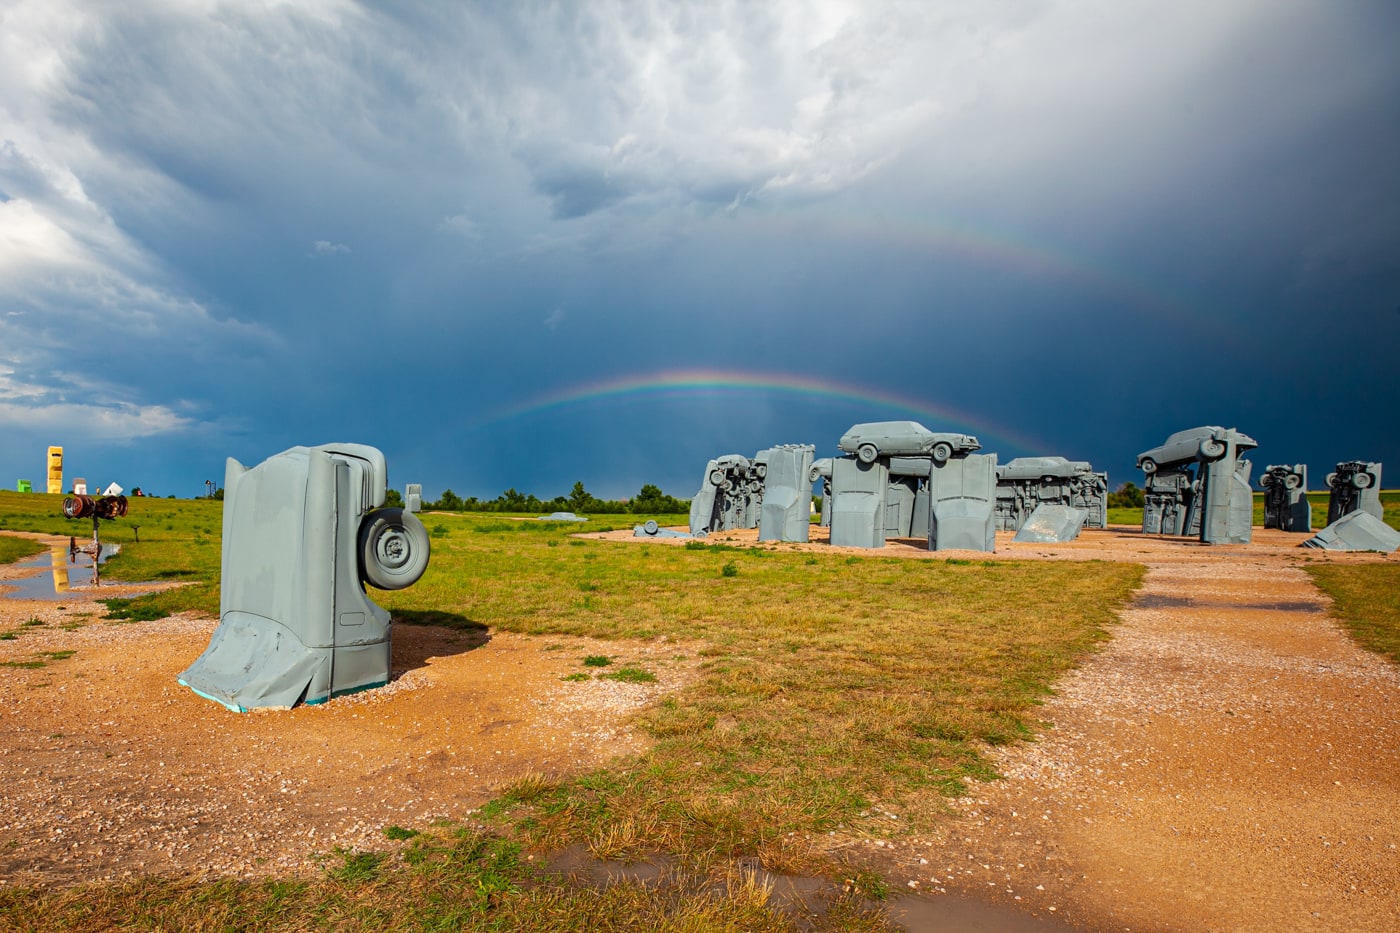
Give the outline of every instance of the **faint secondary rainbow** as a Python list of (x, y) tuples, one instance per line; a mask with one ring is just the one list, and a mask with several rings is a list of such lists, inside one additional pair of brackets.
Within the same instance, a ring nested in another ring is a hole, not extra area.
[(718, 392), (778, 394), (861, 405), (871, 409), (869, 420), (918, 420), (934, 431), (953, 429), (977, 435), (985, 450), (995, 450), (995, 442), (1005, 442), (1031, 454), (1048, 452), (1052, 445), (1034, 436), (998, 424), (981, 415), (960, 411), (945, 404), (865, 386), (799, 375), (692, 369), (623, 376), (560, 389), (495, 412), (480, 423), (489, 424), (546, 413), (584, 403), (666, 395), (697, 398)]
[(866, 244), (885, 242), (896, 248), (921, 250), (929, 255), (957, 258), (984, 267), (1049, 278), (1087, 289), (1116, 302), (1139, 318), (1150, 316), (1174, 326), (1192, 326), (1201, 337), (1228, 341), (1230, 349), (1245, 350), (1251, 336), (1233, 322), (1224, 309), (1209, 306), (1203, 298), (1181, 292), (1178, 286), (1151, 279), (1123, 265), (1077, 253), (1066, 245), (1043, 243), (987, 224), (960, 222), (952, 218), (911, 218), (894, 214), (874, 214), (830, 208), (814, 208), (800, 214), (750, 212), (742, 219), (778, 236), (790, 236), (819, 230)]

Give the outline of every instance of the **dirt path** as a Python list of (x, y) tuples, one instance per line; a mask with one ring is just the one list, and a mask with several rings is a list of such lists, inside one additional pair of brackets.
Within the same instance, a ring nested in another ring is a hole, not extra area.
[[(1213, 547), (1115, 529), (1086, 533), (1073, 544), (1017, 546), (1001, 533), (994, 559), (1120, 560), (1147, 564), (1147, 581), (1106, 649), (1062, 682), (1041, 715), (1054, 726), (1040, 742), (994, 752), (1005, 781), (975, 787), (946, 831), (923, 845), (869, 851), (902, 870), (917, 889), (1002, 901), (1030, 914), (1094, 930), (1397, 930), (1400, 925), (1400, 678), (1394, 666), (1352, 645), (1301, 568), (1305, 560), (1356, 562), (1390, 558), (1299, 552), (1296, 536), (1256, 530), (1253, 545)], [(102, 625), (89, 592), (62, 604), (0, 599), (0, 629), (31, 618), (45, 622), (0, 645), (0, 661), (76, 652), (36, 669), (6, 668), (0, 686), (0, 883), (47, 883), (189, 869), (236, 876), (310, 868), (312, 851), (383, 844), (382, 826), (466, 815), (505, 782), (528, 772), (575, 773), (642, 744), (624, 725), (628, 714), (694, 676), (687, 650), (670, 642), (624, 645), (494, 634), (488, 641), (441, 629), (395, 627), (395, 683), (381, 691), (289, 713), (233, 715), (175, 685), (174, 678), (207, 644), (213, 620), (175, 619), (135, 626)], [(624, 653), (662, 678), (655, 686), (563, 682), (585, 653)], [(936, 560), (961, 556), (900, 541), (883, 555)], [(715, 541), (751, 545), (753, 532), (716, 535)], [(832, 550), (821, 541), (781, 548)], [(597, 536), (636, 542), (627, 531)], [(948, 928), (946, 910), (928, 929)]]
[(1004, 781), (981, 787), (960, 806), (966, 817), (931, 860), (950, 891), (990, 894), (1095, 930), (1319, 931), (1400, 929), (1400, 678), (1395, 667), (1354, 645), (1326, 613), (1327, 603), (1291, 554), (1230, 548), (1174, 552), (1149, 563), (1146, 582), (1108, 649), (1061, 683), (1043, 715), (1055, 725), (1044, 740), (999, 754)]

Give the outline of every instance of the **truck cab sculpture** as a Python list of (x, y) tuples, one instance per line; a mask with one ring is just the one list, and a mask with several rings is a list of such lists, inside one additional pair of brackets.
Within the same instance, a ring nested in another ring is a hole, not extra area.
[(391, 591), (415, 583), (429, 565), (430, 540), (418, 517), (402, 509), (385, 508), (387, 469), (382, 452), (361, 444), (329, 444), (316, 447), (293, 447), (249, 469), (230, 458), (227, 462), (223, 522), (220, 622), (207, 649), (178, 679), (181, 684), (236, 711), (321, 703), (340, 695), (381, 686), (389, 680), (391, 653), (390, 613), (370, 600), (364, 584)]

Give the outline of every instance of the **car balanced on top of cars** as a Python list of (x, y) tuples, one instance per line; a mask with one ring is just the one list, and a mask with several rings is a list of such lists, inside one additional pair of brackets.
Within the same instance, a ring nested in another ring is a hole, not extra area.
[(1233, 441), (1240, 452), (1256, 448), (1256, 441), (1232, 428), (1228, 429), (1218, 426), (1202, 426), (1177, 432), (1169, 436), (1163, 444), (1139, 454), (1137, 460), (1138, 468), (1149, 474), (1155, 473), (1160, 465), (1196, 461), (1215, 461), (1227, 453), (1227, 442)]
[(840, 450), (854, 454), (863, 463), (873, 463), (878, 457), (901, 456), (928, 456), (938, 463), (946, 462), (954, 453), (966, 453), (980, 449), (980, 442), (973, 435), (933, 432), (915, 421), (890, 421), (858, 424), (848, 430), (837, 443)]

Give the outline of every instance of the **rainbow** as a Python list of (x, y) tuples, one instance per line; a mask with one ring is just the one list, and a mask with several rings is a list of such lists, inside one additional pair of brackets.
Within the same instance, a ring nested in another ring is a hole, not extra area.
[(838, 238), (854, 239), (862, 243), (885, 242), (893, 249), (916, 249), (934, 257), (944, 256), (988, 267), (1013, 270), (1035, 278), (1050, 279), (1095, 292), (1116, 302), (1123, 310), (1170, 321), (1174, 327), (1188, 325), (1203, 338), (1226, 342), (1227, 347), (1242, 352), (1248, 348), (1250, 335), (1234, 325), (1226, 309), (1212, 307), (1201, 297), (1178, 293), (1163, 283), (1151, 281), (1139, 273), (1078, 254), (1067, 248), (1046, 246), (1004, 230), (947, 219), (939, 220), (841, 210), (835, 206), (813, 207), (799, 214), (781, 214), (757, 209), (745, 212), (735, 221), (754, 226), (777, 238), (808, 236), (816, 229)]
[(480, 426), (537, 415), (585, 403), (641, 397), (704, 398), (719, 392), (739, 394), (775, 394), (852, 404), (871, 410), (869, 420), (919, 419), (933, 430), (954, 430), (978, 435), (985, 450), (996, 450), (995, 442), (1005, 442), (1021, 453), (1046, 453), (1053, 446), (1033, 436), (996, 424), (981, 415), (957, 410), (945, 404), (875, 388), (800, 375), (695, 369), (621, 376), (558, 389), (495, 412), (480, 422)]

